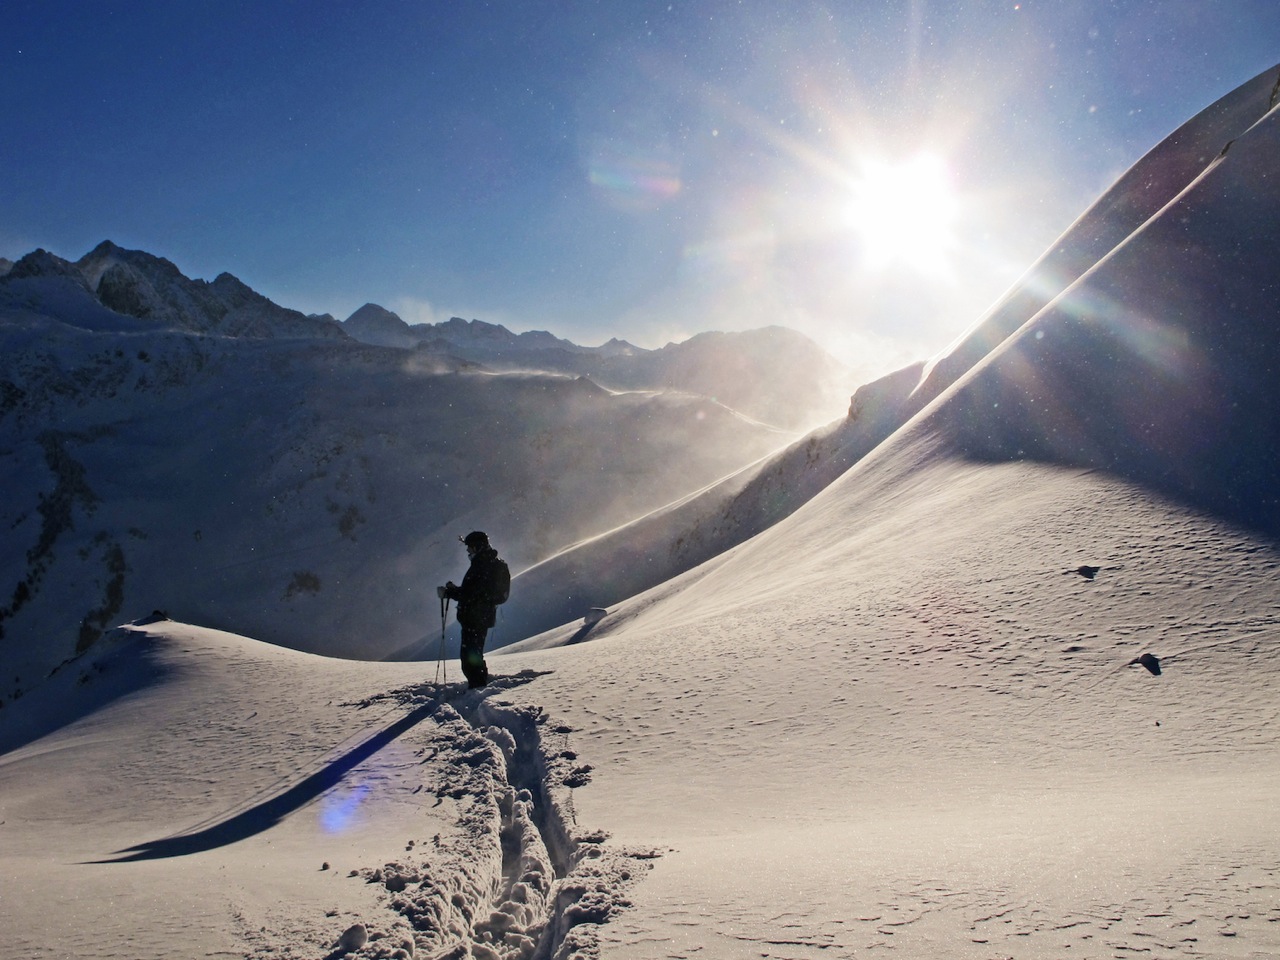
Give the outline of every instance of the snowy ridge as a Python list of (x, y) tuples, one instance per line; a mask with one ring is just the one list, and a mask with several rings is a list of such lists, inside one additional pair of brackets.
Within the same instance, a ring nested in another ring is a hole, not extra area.
[(961, 338), (930, 365), (910, 412), (914, 413), (946, 389), (1173, 200), (1240, 136), (1274, 108), (1273, 92), (1280, 81), (1280, 69), (1272, 67), (1238, 87), (1186, 122), (1140, 159), (1080, 217), (1005, 296)]
[[(1072, 225), (1006, 296), (944, 355), (921, 367), (910, 367), (857, 390), (846, 421), (819, 429), (763, 463), (749, 467), (691, 504), (681, 503), (548, 560), (526, 573), (523, 593), (533, 600), (518, 597), (510, 612), (518, 633), (531, 635), (584, 615), (589, 608), (608, 606), (685, 571), (759, 533), (801, 505), (990, 356), (1015, 333), (1109, 257), (1216, 166), (1232, 144), (1271, 112), (1280, 74), (1274, 67), (1258, 75), (1184, 124), (1142, 158)], [(1242, 288), (1254, 286), (1261, 264), (1240, 270)], [(967, 414), (978, 429), (985, 427), (984, 416), (971, 408)], [(1224, 228), (1233, 235), (1246, 231), (1246, 225), (1233, 221)], [(1092, 396), (1077, 398), (1081, 410), (1095, 404)], [(1096, 389), (1110, 391), (1117, 385), (1110, 380)], [(1071, 389), (1089, 393), (1078, 383)]]
[[(1280, 142), (1280, 115), (1274, 108), (1243, 133), (1151, 219), (1023, 327), (941, 399), (934, 414), (963, 456), (1000, 460), (1025, 456), (1044, 462), (1105, 469), (1267, 535), (1280, 536), (1280, 500), (1272, 486), (1280, 470), (1280, 424), (1263, 412), (1275, 403), (1275, 370), (1280, 362), (1280, 342), (1274, 334), (1273, 285), (1264, 280), (1268, 256), (1257, 242), (1280, 211), (1280, 195), (1268, 182), (1269, 159)], [(977, 410), (986, 422), (975, 430)]]
[(543, 331), (529, 331), (517, 335), (501, 325), (454, 317), (442, 322), (410, 325), (396, 314), (377, 304), (367, 303), (342, 322), (344, 329), (355, 338), (372, 344), (411, 348), (420, 347), (455, 351), (489, 360), (556, 351), (587, 356), (607, 356), (641, 354), (650, 352), (615, 338), (598, 347), (585, 347)]
[(277, 306), (225, 272), (210, 283), (185, 277), (172, 262), (141, 251), (129, 251), (105, 241), (74, 264), (41, 250), (25, 256), (5, 275), (4, 299), (20, 303), (24, 301), (36, 309), (52, 307), (52, 314), (75, 324), (76, 312), (70, 314), (47, 301), (44, 288), (50, 280), (79, 285), (96, 303), (120, 315), (146, 321), (146, 326), (137, 329), (172, 328), (195, 333), (242, 337), (345, 338), (339, 325)]

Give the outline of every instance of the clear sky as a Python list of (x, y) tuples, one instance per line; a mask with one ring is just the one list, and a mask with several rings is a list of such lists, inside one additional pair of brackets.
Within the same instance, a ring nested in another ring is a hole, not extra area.
[(191, 277), (230, 272), (282, 305), (344, 318), (368, 300), (416, 322), (464, 316), (598, 344), (615, 335), (650, 348), (704, 330), (786, 324), (811, 335), (868, 377), (929, 356), (971, 323), (1109, 183), (1178, 124), (1280, 59), (1280, 3), (1270, 0), (939, 2), (764, 0), (528, 0), (92, 2), (8, 0), (0, 23), (0, 255), (14, 258), (39, 246), (74, 260), (105, 239), (167, 257)]

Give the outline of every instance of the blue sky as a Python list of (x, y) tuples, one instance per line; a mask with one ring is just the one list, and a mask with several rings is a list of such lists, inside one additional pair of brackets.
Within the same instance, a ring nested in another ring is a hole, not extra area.
[(226, 270), (283, 305), (344, 318), (366, 301), (380, 302), (414, 323), (460, 315), (597, 343), (615, 335), (649, 347), (701, 331), (782, 323), (807, 332), (870, 377), (942, 348), (985, 309), (1108, 184), (1181, 122), (1280, 59), (1280, 4), (1269, 2), (759, 2), (324, 2), (9, 2), (0, 37), (0, 255), (14, 258), (38, 246), (75, 260), (105, 238), (167, 257), (188, 275), (209, 279)]

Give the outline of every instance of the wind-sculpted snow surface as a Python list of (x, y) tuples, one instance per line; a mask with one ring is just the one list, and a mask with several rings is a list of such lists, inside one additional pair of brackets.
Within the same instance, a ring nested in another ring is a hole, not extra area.
[[(773, 529), (668, 584), (617, 605), (584, 643), (559, 647), (578, 631), (572, 625), (550, 633), (546, 649), (493, 657), (495, 670), (551, 669), (537, 696), (560, 705), (578, 743), (592, 743), (593, 783), (577, 802), (583, 817), (610, 824), (616, 838), (670, 849), (632, 896), (637, 906), (601, 932), (608, 957), (767, 956), (961, 958), (1080, 956), (1094, 960), (1150, 950), (1159, 957), (1262, 957), (1280, 949), (1276, 928), (1276, 731), (1269, 691), (1276, 679), (1280, 616), (1273, 587), (1280, 556), (1273, 544), (1103, 474), (1023, 463), (993, 465), (950, 458), (940, 442), (917, 439), (869, 460)], [(1147, 653), (1162, 664), (1159, 676), (1141, 665)]]

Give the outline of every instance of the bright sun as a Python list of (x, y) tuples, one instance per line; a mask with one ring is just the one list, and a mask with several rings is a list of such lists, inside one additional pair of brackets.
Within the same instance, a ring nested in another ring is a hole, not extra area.
[(956, 243), (954, 228), (958, 205), (944, 162), (933, 154), (921, 153), (903, 161), (866, 160), (850, 182), (849, 222), (856, 234), (868, 268), (879, 271), (905, 267), (922, 274), (934, 275), (946, 273), (951, 269), (951, 255)]

